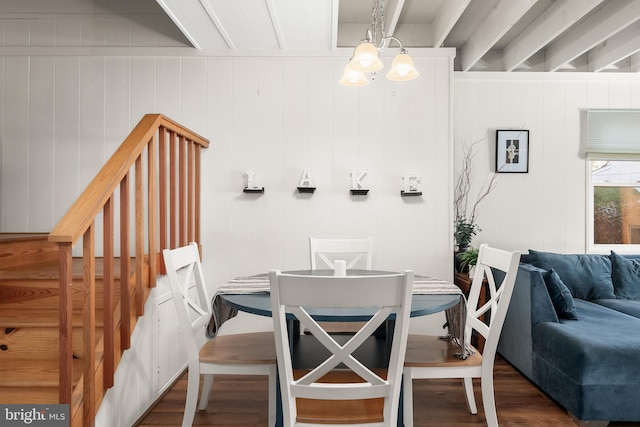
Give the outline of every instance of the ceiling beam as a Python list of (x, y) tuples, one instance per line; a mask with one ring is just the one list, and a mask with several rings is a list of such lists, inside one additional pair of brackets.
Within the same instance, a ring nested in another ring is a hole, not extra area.
[(605, 42), (588, 52), (588, 70), (594, 72), (600, 71), (640, 51), (640, 22), (637, 22), (613, 36)]
[(512, 71), (570, 27), (594, 8), (603, 2), (603, 0), (557, 0), (548, 8), (510, 43), (503, 49), (503, 60), (505, 71)]
[(331, 42), (330, 47), (331, 45), (332, 50), (338, 48), (338, 33), (339, 19), (338, 21), (339, 15), (339, 0), (332, 0), (332, 5), (331, 20), (332, 18), (331, 27)]
[(170, 18), (196, 49), (210, 49), (231, 48), (229, 41), (219, 30), (218, 23), (214, 22), (215, 17), (211, 16), (211, 12), (207, 10), (200, 0), (156, 0)]
[(433, 21), (433, 47), (437, 48), (441, 47), (449, 33), (471, 1), (472, 0), (451, 0), (443, 2), (443, 3)]
[(272, 23), (277, 40), (280, 49), (287, 49), (288, 47), (285, 42), (282, 27), (279, 21), (275, 6), (272, 0), (265, 0), (270, 18), (271, 18)]
[(555, 71), (609, 38), (618, 32), (640, 19), (640, 0), (616, 0), (605, 2), (604, 6), (598, 10), (547, 48), (545, 54), (546, 71)]
[(471, 36), (461, 49), (461, 66), (463, 71), (469, 71), (495, 44), (536, 2), (536, 0), (500, 0), (486, 18), (483, 23)]
[[(241, 1), (249, 6), (243, 8), (244, 15), (249, 22), (258, 21), (261, 25), (249, 24), (250, 30), (261, 43), (263, 48), (271, 48), (264, 43), (274, 37), (278, 48), (282, 50), (299, 49), (335, 49), (337, 41), (334, 25), (338, 21), (336, 16), (338, 0), (330, 1), (304, 0), (251, 0), (252, 2), (245, 0)], [(259, 13), (261, 2), (267, 5), (267, 14), (252, 15)], [(235, 3), (224, 0), (220, 3)]]
[(405, 0), (390, 0), (386, 7), (386, 10), (383, 12), (385, 16), (385, 25), (386, 35), (394, 35), (402, 10), (404, 6)]
[(640, 53), (636, 53), (630, 56), (630, 67), (631, 71), (640, 72)]

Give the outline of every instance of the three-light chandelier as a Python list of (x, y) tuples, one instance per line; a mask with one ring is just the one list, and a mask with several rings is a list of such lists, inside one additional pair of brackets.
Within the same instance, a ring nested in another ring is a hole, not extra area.
[(401, 41), (394, 36), (385, 34), (384, 17), (385, 0), (374, 0), (372, 10), (372, 20), (371, 27), (367, 30), (365, 38), (356, 46), (352, 57), (346, 66), (342, 77), (339, 82), (342, 86), (363, 86), (369, 84), (366, 74), (370, 75), (373, 80), (377, 74), (384, 66), (378, 54), (393, 41), (397, 42), (400, 46), (396, 55), (393, 60), (391, 68), (386, 75), (387, 79), (395, 81), (405, 81), (415, 79), (419, 74), (414, 65), (412, 59), (404, 48)]

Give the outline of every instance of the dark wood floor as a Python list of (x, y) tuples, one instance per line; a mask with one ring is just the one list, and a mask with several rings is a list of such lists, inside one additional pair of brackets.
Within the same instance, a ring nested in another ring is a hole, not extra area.
[[(495, 392), (498, 417), (501, 427), (529, 426), (534, 427), (575, 427), (576, 425), (564, 410), (547, 397), (507, 363), (498, 358), (495, 368)], [(219, 376), (216, 380), (209, 405), (205, 411), (197, 411), (193, 426), (238, 427), (267, 426), (267, 377), (237, 376)], [(476, 385), (476, 400), (478, 404), (478, 415), (471, 415), (467, 410), (461, 383), (457, 380), (415, 380), (414, 385), (414, 403), (415, 427), (478, 427), (486, 425), (482, 408), (479, 381)], [(182, 377), (146, 417), (137, 426), (180, 426), (186, 394), (186, 376)], [(640, 427), (640, 423), (617, 423), (609, 423), (609, 427)]]

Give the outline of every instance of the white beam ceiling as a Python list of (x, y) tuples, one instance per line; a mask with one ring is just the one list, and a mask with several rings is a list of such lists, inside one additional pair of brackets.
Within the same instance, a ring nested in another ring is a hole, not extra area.
[[(637, 72), (639, 68), (638, 38), (640, 17), (640, 0), (138, 0), (51, 0), (23, 1), (5, 1), (0, 9), (0, 21), (4, 26), (7, 40), (0, 47), (6, 54), (48, 48), (61, 50), (107, 48), (129, 49), (136, 52), (145, 48), (174, 48), (193, 51), (188, 54), (206, 54), (210, 50), (218, 56), (232, 50), (237, 54), (262, 49), (267, 55), (282, 50), (297, 50), (301, 53), (331, 51), (339, 47), (353, 47), (364, 37), (372, 21), (371, 11), (374, 1), (384, 3), (386, 34), (396, 36), (409, 52), (417, 48), (456, 48), (455, 69), (459, 71), (543, 71)], [(78, 28), (96, 29), (82, 33), (82, 44), (57, 29)], [(51, 29), (53, 36), (28, 37), (29, 27)], [(387, 47), (396, 48), (396, 42)]]
[(198, 0), (157, 0), (158, 3), (165, 11), (196, 49), (218, 49), (231, 48), (230, 41), (219, 31), (215, 21), (217, 19), (213, 10), (206, 10), (203, 4)]
[(589, 71), (600, 71), (606, 69), (640, 51), (640, 22), (636, 22), (613, 36), (608, 40), (590, 51), (588, 55), (588, 65)]
[(604, 0), (557, 0), (511, 42), (503, 50), (504, 70), (512, 71), (533, 55), (555, 39), (558, 35), (567, 30), (580, 19), (601, 3)]
[(472, 35), (464, 45), (461, 50), (461, 65), (463, 71), (469, 71), (500, 39), (535, 3), (535, 0), (501, 0), (495, 7), (484, 22)]
[(616, 0), (605, 2), (604, 6), (577, 25), (566, 32), (556, 41), (546, 48), (546, 71), (555, 71), (572, 61), (633, 23), (640, 19), (640, 0)]
[(433, 47), (438, 48), (442, 46), (446, 38), (469, 4), (471, 0), (451, 0), (442, 4), (438, 13), (433, 22)]

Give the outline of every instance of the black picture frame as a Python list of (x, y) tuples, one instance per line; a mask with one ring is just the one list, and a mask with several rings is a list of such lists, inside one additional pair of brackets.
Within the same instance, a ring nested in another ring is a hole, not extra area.
[(528, 173), (529, 161), (529, 130), (497, 130), (496, 134), (495, 173)]

